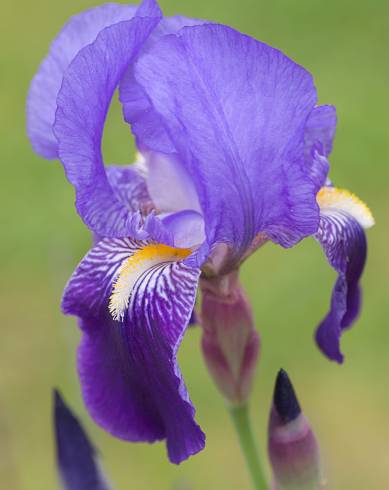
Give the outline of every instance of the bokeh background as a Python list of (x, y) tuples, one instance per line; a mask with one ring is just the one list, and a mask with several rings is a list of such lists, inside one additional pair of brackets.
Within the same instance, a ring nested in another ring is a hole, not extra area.
[[(331, 0), (181, 0), (160, 0), (166, 14), (178, 13), (225, 23), (279, 48), (314, 73), (321, 103), (336, 104), (339, 120), (330, 176), (338, 186), (351, 189), (372, 207), (378, 224), (369, 233), (369, 258), (364, 278), (364, 308), (358, 324), (344, 336), (345, 365), (330, 364), (316, 349), (312, 339), (314, 327), (326, 312), (335, 275), (314, 240), (309, 238), (290, 251), (268, 244), (243, 266), (242, 276), (254, 306), (256, 322), (262, 338), (262, 352), (252, 403), (253, 421), (264, 454), (267, 419), (275, 374), (281, 366), (289, 371), (304, 408), (320, 440), (330, 490), (381, 490), (389, 487), (389, 411), (388, 184), (389, 3), (385, 1)], [(199, 348), (200, 328), (190, 329), (180, 351), (181, 366), (197, 410), (197, 418), (207, 435), (206, 450), (178, 467), (168, 464), (163, 443), (151, 446), (125, 443), (110, 437), (90, 422), (82, 403), (74, 362), (79, 333), (74, 319), (61, 316), (59, 305), (62, 288), (73, 269), (90, 245), (90, 236), (73, 209), (74, 195), (59, 163), (43, 161), (32, 152), (25, 133), (25, 100), (29, 82), (55, 34), (69, 16), (95, 4), (94, 0), (23, 0), (2, 3), (0, 38), (0, 103), (1, 221), (0, 372), (0, 488), (7, 490), (51, 490), (57, 488), (51, 425), (51, 388), (57, 385), (84, 422), (103, 455), (105, 467), (117, 489), (206, 489), (245, 490), (251, 487), (226, 410), (204, 367)], [(112, 108), (104, 138), (105, 161), (126, 163), (133, 158), (133, 144), (116, 103)]]

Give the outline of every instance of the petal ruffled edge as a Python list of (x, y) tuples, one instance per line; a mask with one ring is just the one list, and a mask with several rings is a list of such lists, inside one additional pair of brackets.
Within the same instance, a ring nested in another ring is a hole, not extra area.
[(110, 26), (101, 31), (94, 42), (80, 50), (64, 74), (62, 86), (57, 98), (57, 108), (54, 129), (54, 133), (58, 141), (58, 152), (68, 179), (76, 188), (76, 208), (89, 229), (102, 236), (132, 236), (139, 239), (145, 238), (147, 234), (141, 231), (142, 220), (139, 214), (130, 212), (115, 195), (108, 181), (101, 152), (101, 142), (106, 115), (114, 92), (127, 67), (135, 58), (146, 40), (161, 19), (161, 13), (156, 3), (152, 0), (145, 0), (139, 8), (134, 18)]
[(34, 150), (43, 157), (49, 159), (58, 158), (58, 145), (52, 129), (55, 118), (57, 96), (62, 84), (63, 76), (70, 63), (81, 49), (95, 40), (98, 33), (106, 27), (124, 20), (130, 19), (135, 15), (137, 7), (111, 3), (99, 6), (88, 10), (72, 17), (65, 25), (51, 44), (49, 53), (40, 66), (30, 85), (27, 101), (27, 132)]
[[(122, 104), (124, 118), (127, 123), (131, 124), (132, 130), (136, 138), (137, 146), (142, 149), (147, 149), (153, 147), (155, 140), (158, 140), (160, 151), (167, 153), (175, 153), (175, 148), (159, 116), (155, 111), (143, 88), (139, 85), (135, 79), (132, 66), (130, 67), (123, 78), (120, 83), (119, 92), (120, 100)], [(184, 27), (211, 23), (204, 20), (187, 18), (182, 16), (164, 17), (152, 34), (145, 47), (145, 52), (154, 43), (158, 42), (162, 36), (173, 34), (177, 32)]]

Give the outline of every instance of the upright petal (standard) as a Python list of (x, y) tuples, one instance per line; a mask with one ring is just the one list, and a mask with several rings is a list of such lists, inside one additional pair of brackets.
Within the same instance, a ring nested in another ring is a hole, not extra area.
[[(205, 219), (208, 246), (218, 242), (223, 242), (234, 248), (236, 255), (241, 255), (259, 231), (266, 231), (273, 240), (285, 246), (291, 246), (302, 238), (316, 231), (319, 219), (313, 181), (308, 177), (304, 159), (304, 135), (306, 120), (316, 103), (316, 92), (310, 74), (277, 50), (222, 25), (204, 25), (184, 28), (175, 35), (167, 36), (149, 48), (136, 64), (135, 77), (146, 92), (158, 117), (158, 122), (163, 124), (178, 154), (180, 160), (195, 183)], [(158, 151), (163, 144), (155, 137), (152, 149)]]
[(71, 18), (53, 41), (48, 55), (43, 61), (30, 86), (27, 103), (27, 130), (34, 150), (43, 157), (50, 159), (58, 158), (58, 144), (52, 129), (54, 123), (57, 106), (56, 102), (57, 96), (62, 84), (63, 76), (70, 63), (81, 49), (94, 41), (99, 33), (106, 27), (131, 18), (135, 15), (137, 7), (117, 4), (105, 4), (81, 13)]
[(139, 231), (140, 220), (138, 215), (130, 212), (115, 196), (107, 178), (101, 150), (101, 142), (105, 120), (112, 97), (122, 76), (160, 20), (161, 14), (155, 3), (146, 0), (139, 8), (134, 18), (110, 26), (100, 32), (95, 41), (82, 49), (65, 72), (61, 89), (57, 98), (57, 109), (54, 127), (54, 133), (58, 141), (58, 152), (69, 180), (76, 188), (76, 206), (80, 215), (88, 227), (97, 234), (104, 236), (130, 236), (141, 238)]

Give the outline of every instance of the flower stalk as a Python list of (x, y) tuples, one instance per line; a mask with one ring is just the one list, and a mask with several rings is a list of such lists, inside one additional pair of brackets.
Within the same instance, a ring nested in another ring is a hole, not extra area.
[(248, 402), (259, 354), (259, 336), (255, 329), (251, 306), (239, 281), (238, 271), (233, 271), (227, 274), (202, 278), (200, 284), (202, 292), (201, 322), (203, 330), (202, 343), (203, 354), (208, 370), (218, 389), (226, 401), (252, 481), (254, 490), (267, 490), (267, 486), (251, 426), (248, 411)]
[(231, 407), (229, 411), (236, 431), (244, 458), (255, 490), (267, 490), (268, 487), (262, 466), (260, 457), (255, 440), (252, 429), (249, 416), (248, 406), (246, 405)]

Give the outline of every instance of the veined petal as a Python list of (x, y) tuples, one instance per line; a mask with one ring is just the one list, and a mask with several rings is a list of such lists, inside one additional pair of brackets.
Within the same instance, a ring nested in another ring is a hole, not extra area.
[(314, 108), (307, 121), (304, 138), (305, 140), (305, 157), (310, 176), (316, 185), (318, 190), (325, 184), (329, 169), (328, 157), (332, 150), (333, 142), (335, 135), (337, 119), (335, 106), (323, 105)]
[(317, 198), (321, 211), (320, 225), (315, 237), (321, 245), (331, 266), (337, 271), (338, 275), (332, 294), (330, 309), (327, 315), (318, 327), (316, 334), (316, 340), (320, 348), (329, 358), (338, 362), (343, 362), (343, 355), (340, 350), (340, 338), (343, 330), (351, 326), (358, 315), (360, 307), (360, 289), (359, 282), (365, 265), (367, 250), (367, 245), (364, 229), (370, 227), (375, 223), (369, 208), (358, 198), (347, 191), (330, 187), (324, 187), (318, 194)]
[(135, 163), (135, 164), (125, 166), (121, 165), (117, 166), (113, 165), (106, 166), (106, 170), (108, 181), (114, 193), (115, 197), (127, 207), (129, 211), (135, 212), (139, 211), (146, 214), (147, 210), (147, 206), (151, 206), (151, 199), (147, 187), (146, 181)]
[(321, 154), (327, 157), (329, 156), (332, 150), (336, 129), (337, 119), (335, 107), (330, 105), (324, 105), (315, 107), (308, 118), (305, 130), (305, 139), (306, 149), (308, 150), (316, 145), (319, 147)]
[(71, 63), (64, 76), (62, 86), (57, 98), (57, 108), (54, 132), (58, 140), (58, 152), (69, 180), (76, 188), (76, 204), (78, 212), (91, 230), (102, 236), (133, 236), (137, 238), (145, 237), (139, 232), (140, 220), (138, 215), (130, 212), (115, 195), (108, 181), (101, 152), (101, 142), (104, 123), (112, 96), (125, 70), (134, 59), (146, 40), (161, 18), (161, 13), (154, 1), (144, 0), (133, 19), (115, 24), (102, 30), (95, 41), (82, 49)]
[(55, 389), (54, 394), (54, 424), (58, 470), (65, 490), (110, 490), (110, 486), (107, 482), (100, 468), (96, 450), (93, 446), (79, 421), (73, 414), (62, 398), (59, 392)]
[(191, 251), (168, 247), (164, 245), (131, 241), (127, 239), (103, 239), (88, 254), (75, 272), (66, 289), (63, 301), (64, 312), (80, 316), (83, 335), (78, 357), (79, 371), (84, 399), (89, 411), (96, 422), (112, 434), (126, 440), (151, 442), (166, 438), (169, 456), (172, 462), (178, 463), (203, 448), (205, 437), (194, 420), (194, 408), (189, 399), (176, 359), (177, 351), (193, 310), (200, 271), (185, 265), (182, 261)]
[(81, 13), (71, 18), (53, 41), (48, 55), (43, 61), (30, 86), (27, 103), (27, 131), (33, 147), (35, 151), (45, 158), (54, 159), (58, 157), (57, 142), (52, 129), (55, 118), (57, 95), (61, 87), (63, 76), (70, 63), (81, 49), (95, 40), (98, 33), (106, 27), (122, 21), (131, 19), (135, 14), (137, 7), (128, 5), (112, 4), (105, 4)]
[[(120, 94), (120, 100), (123, 105), (123, 113), (126, 121), (131, 124), (132, 130), (136, 137), (137, 147), (144, 149), (151, 148), (157, 139), (159, 143), (158, 146), (161, 152), (168, 153), (174, 153), (175, 149), (173, 144), (169, 136), (158, 115), (155, 111), (144, 90), (137, 82), (134, 77), (133, 68), (130, 66), (125, 75), (121, 81), (119, 90)], [(153, 44), (159, 41), (162, 36), (175, 33), (185, 26), (201, 25), (210, 21), (196, 19), (192, 19), (181, 16), (164, 17), (159, 25), (153, 32), (145, 46), (145, 52)]]
[(322, 215), (328, 213), (329, 215), (333, 211), (340, 211), (353, 217), (359, 223), (362, 228), (367, 229), (372, 227), (375, 223), (372, 213), (368, 206), (359, 198), (354, 194), (346, 190), (333, 187), (323, 187), (318, 193), (317, 198)]
[(160, 244), (148, 244), (137, 251), (122, 263), (118, 272), (118, 276), (115, 280), (110, 298), (109, 309), (112, 315), (115, 320), (122, 320), (127, 312), (129, 304), (129, 300), (137, 283), (147, 271), (163, 264), (183, 260), (191, 254), (191, 250), (185, 249), (180, 249)]
[(73, 274), (65, 288), (62, 301), (62, 309), (65, 314), (72, 314), (81, 317), (97, 317), (102, 314), (102, 311), (108, 310), (108, 299), (112, 292), (113, 285), (119, 273), (120, 268), (126, 260), (148, 244), (147, 242), (132, 240), (128, 238), (123, 238), (111, 239), (103, 238), (96, 246), (92, 248), (80, 263)]
[[(314, 185), (308, 175), (304, 162), (304, 134), (306, 121), (316, 102), (316, 92), (310, 74), (286, 57), (281, 52), (221, 25), (203, 25), (181, 29), (176, 35), (166, 36), (149, 48), (135, 64), (135, 77), (147, 94), (160, 123), (165, 127), (183, 165), (195, 183), (205, 220), (208, 245), (218, 242), (229, 243), (240, 255), (248, 246), (258, 231), (266, 231), (273, 240), (285, 246), (291, 246), (303, 237), (316, 232), (319, 218)], [(149, 143), (152, 150), (163, 151), (157, 137)]]

